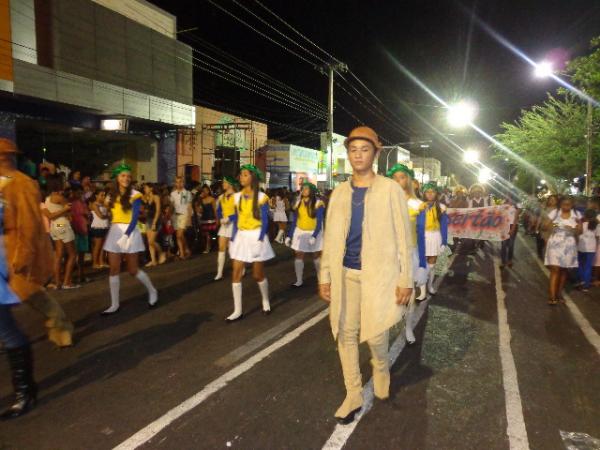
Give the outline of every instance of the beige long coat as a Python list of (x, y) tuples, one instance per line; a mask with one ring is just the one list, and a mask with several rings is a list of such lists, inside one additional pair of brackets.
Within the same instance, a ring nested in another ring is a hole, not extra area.
[[(361, 259), (361, 315), (360, 342), (366, 341), (382, 333), (401, 320), (406, 307), (396, 305), (396, 287), (413, 288), (411, 244), (412, 237), (405, 194), (397, 183), (387, 178), (377, 175), (365, 196)], [(332, 194), (328, 207), (325, 230), (323, 252), (321, 260), (320, 283), (331, 283), (330, 321), (334, 339), (337, 339), (341, 310), (343, 277), (344, 273), (343, 264), (347, 236), (351, 222), (352, 196), (353, 190), (350, 182), (345, 182), (337, 187)]]

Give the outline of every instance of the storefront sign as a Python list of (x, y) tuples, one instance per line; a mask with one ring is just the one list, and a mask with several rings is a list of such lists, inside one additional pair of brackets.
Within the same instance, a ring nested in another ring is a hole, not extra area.
[(320, 156), (318, 150), (291, 145), (289, 152), (289, 164), (291, 172), (317, 173), (318, 169)]
[(502, 241), (508, 238), (510, 226), (509, 221), (509, 215), (510, 205), (499, 206), (480, 208), (449, 208), (447, 212), (449, 219), (449, 224), (448, 233), (450, 237), (495, 241)]

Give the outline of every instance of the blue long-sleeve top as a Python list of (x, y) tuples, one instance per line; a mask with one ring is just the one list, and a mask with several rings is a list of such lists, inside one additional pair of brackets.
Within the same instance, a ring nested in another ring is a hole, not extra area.
[(128, 236), (132, 235), (131, 234), (135, 229), (137, 225), (141, 208), (142, 202), (141, 198), (136, 198), (138, 199), (135, 199), (132, 205), (132, 218), (127, 229), (126, 228), (125, 234)]
[(223, 213), (221, 203), (219, 200), (217, 203), (217, 217), (220, 222), (223, 218)]

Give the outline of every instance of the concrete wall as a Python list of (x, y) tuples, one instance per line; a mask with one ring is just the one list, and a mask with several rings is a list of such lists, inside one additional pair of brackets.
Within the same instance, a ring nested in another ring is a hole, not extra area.
[(143, 0), (91, 0), (101, 5), (145, 26), (172, 38), (176, 37), (177, 20), (176, 17), (148, 2)]
[(195, 110), (192, 106), (130, 90), (122, 87), (36, 65), (14, 60), (14, 93), (66, 104), (88, 108), (107, 115), (120, 115), (163, 122), (176, 125), (192, 125), (195, 120)]
[(83, 77), (108, 83), (154, 96), (187, 104), (193, 104), (193, 83), (192, 50), (189, 46), (91, 1), (85, 0), (48, 0), (43, 5), (52, 19), (50, 24), (44, 29), (38, 29), (38, 33), (47, 33), (52, 41), (51, 48), (47, 49), (51, 60), (51, 68)]

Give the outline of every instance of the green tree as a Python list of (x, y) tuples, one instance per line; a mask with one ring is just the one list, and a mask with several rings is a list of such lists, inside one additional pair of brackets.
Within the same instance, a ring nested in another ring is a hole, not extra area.
[[(544, 173), (549, 183), (555, 183), (553, 187), (562, 179), (570, 180), (583, 174), (586, 160), (586, 105), (579, 99), (570, 94), (555, 96), (549, 94), (546, 101), (527, 110), (522, 110), (520, 118), (514, 123), (505, 123), (501, 125), (503, 132), (497, 135), (496, 139), (530, 164)], [(529, 192), (535, 180), (531, 175), (531, 168), (519, 162), (517, 158), (511, 158), (518, 175), (516, 185)], [(594, 144), (594, 168), (600, 163), (600, 143), (596, 140)], [(503, 158), (508, 156), (500, 150), (497, 155)], [(596, 128), (599, 123), (596, 117)]]
[(590, 54), (577, 58), (567, 64), (567, 72), (571, 74), (572, 80), (577, 87), (582, 88), (591, 96), (597, 100), (600, 99), (600, 36), (592, 39), (590, 46), (592, 50)]

